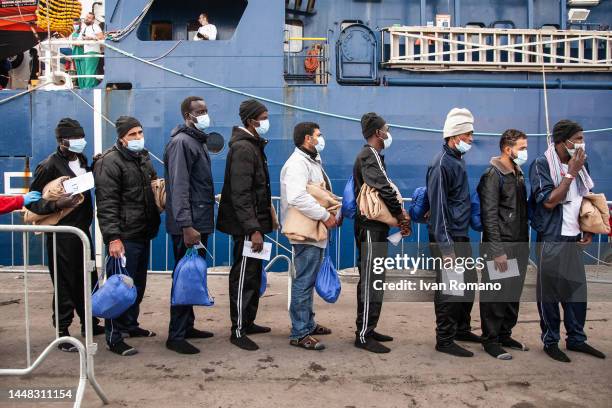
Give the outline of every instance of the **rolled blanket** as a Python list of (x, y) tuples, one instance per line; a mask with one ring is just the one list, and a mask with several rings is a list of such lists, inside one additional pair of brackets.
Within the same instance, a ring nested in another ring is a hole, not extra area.
[[(65, 208), (51, 214), (40, 215), (28, 210), (25, 211), (24, 216), (24, 222), (33, 225), (57, 225), (59, 221), (68, 215), (75, 208)], [(64, 181), (71, 178), (67, 176), (62, 176), (50, 182), (43, 188), (42, 197), (44, 200), (51, 201), (56, 201), (64, 195), (66, 194), (63, 184)], [(79, 198), (78, 201), (78, 205), (84, 202), (84, 197), (82, 194), (78, 194)]]
[[(295, 241), (302, 241), (306, 242), (311, 241), (322, 241), (328, 238), (328, 232), (326, 227), (322, 221), (312, 219), (307, 217), (294, 207), (290, 207), (287, 211), (282, 230), (284, 235), (289, 239)], [(336, 215), (341, 206), (340, 198), (335, 195), (325, 188), (325, 183), (316, 184), (310, 182), (306, 187), (307, 192), (323, 207), (329, 212)]]
[(160, 213), (161, 213), (165, 210), (166, 200), (165, 180), (162, 178), (152, 180), (151, 185), (156, 205)]

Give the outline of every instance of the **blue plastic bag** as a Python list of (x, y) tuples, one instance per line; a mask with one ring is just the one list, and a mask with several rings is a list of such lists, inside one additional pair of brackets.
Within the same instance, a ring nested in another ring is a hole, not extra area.
[(121, 264), (121, 260), (113, 257), (109, 257), (106, 263), (105, 273), (108, 277), (105, 283), (97, 290), (94, 287), (94, 292), (92, 296), (92, 314), (97, 317), (108, 319), (113, 319), (118, 317), (126, 311), (131, 306), (135, 303), (137, 296), (137, 290), (133, 283), (132, 278), (127, 275), (127, 271)]
[(259, 292), (259, 297), (262, 297), (264, 294), (266, 290), (267, 286), (267, 273), (264, 268), (262, 268), (261, 281)]
[(428, 222), (424, 217), (426, 213), (430, 210), (430, 205), (428, 200), (427, 187), (422, 186), (415, 189), (412, 195), (412, 199), (409, 206), (408, 211), (412, 221), (418, 223), (427, 224)]
[(184, 256), (175, 267), (171, 298), (171, 305), (195, 305), (210, 306), (214, 305), (214, 301), (209, 295), (207, 285), (207, 264), (205, 259), (198, 254), (197, 250), (193, 248), (189, 248)]
[(316, 277), (315, 286), (316, 291), (321, 298), (328, 303), (335, 303), (339, 297), (341, 290), (341, 283), (337, 272), (332, 262), (329, 252), (329, 244), (326, 249), (323, 261), (320, 269)]
[(343, 191), (341, 214), (342, 217), (346, 217), (354, 220), (356, 214), (357, 206), (354, 190), (354, 180), (352, 174), (346, 184)]

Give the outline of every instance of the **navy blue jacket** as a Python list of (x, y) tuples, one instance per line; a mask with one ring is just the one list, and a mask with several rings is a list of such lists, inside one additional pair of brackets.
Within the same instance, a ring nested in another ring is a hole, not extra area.
[(181, 125), (173, 130), (170, 141), (165, 148), (164, 157), (165, 182), (166, 190), (166, 228), (168, 233), (172, 235), (181, 235), (183, 228), (192, 227), (202, 234), (208, 234), (214, 232), (214, 189), (210, 158), (206, 144), (207, 135), (197, 129)]
[(471, 211), (471, 205), (468, 179), (464, 161), (460, 152), (444, 144), (441, 152), (436, 155), (427, 171), (427, 187), (430, 206), (430, 216), (428, 228), (430, 236), (439, 244), (441, 249), (446, 252), (451, 250), (455, 237), (467, 237)]
[[(529, 174), (531, 189), (530, 204), (532, 212), (531, 223), (532, 228), (537, 231), (539, 236), (538, 240), (554, 241), (561, 236), (563, 220), (563, 207), (562, 203), (551, 209), (544, 208), (544, 204), (548, 199), (553, 190), (556, 188), (550, 174), (550, 169), (546, 157), (543, 155), (536, 158), (531, 165)], [(585, 167), (588, 172), (588, 165), (585, 161)]]

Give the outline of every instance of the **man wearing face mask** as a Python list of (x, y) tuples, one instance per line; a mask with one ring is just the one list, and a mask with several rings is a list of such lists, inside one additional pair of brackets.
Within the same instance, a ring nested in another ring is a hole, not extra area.
[[(166, 229), (172, 240), (175, 265), (185, 256), (187, 249), (199, 243), (207, 248), (208, 237), (214, 230), (214, 188), (210, 158), (206, 144), (208, 136), (205, 132), (210, 123), (207, 105), (201, 97), (189, 96), (181, 103), (181, 113), (184, 123), (173, 129), (170, 142), (166, 146), (164, 157), (166, 195)], [(166, 344), (167, 348), (181, 354), (199, 354), (199, 350), (185, 339), (200, 339), (213, 337), (213, 333), (194, 328), (195, 317), (192, 305), (171, 306), (168, 338)], [(201, 256), (206, 256), (206, 250), (201, 248), (197, 250)]]
[(519, 130), (509, 129), (502, 134), (500, 141), (501, 156), (491, 158), (490, 165), (481, 177), (477, 190), (480, 199), (483, 236), (480, 255), (488, 261), (493, 260), (495, 269), (502, 273), (508, 272), (508, 260), (516, 260), (520, 276), (491, 281), (488, 266), (483, 272), (483, 282), (495, 282), (501, 284), (501, 291), (480, 291), (480, 309), (483, 346), (486, 352), (497, 359), (509, 360), (513, 357), (503, 347), (526, 351), (527, 347), (511, 337), (512, 331), (517, 322), (521, 295), (529, 258), (529, 241), (527, 199), (525, 181), (521, 167), (527, 162), (527, 136)]
[[(463, 157), (472, 147), (474, 118), (470, 111), (464, 108), (453, 108), (447, 115), (443, 131), (444, 143), (442, 151), (435, 156), (428, 169), (426, 178), (428, 197), (430, 205), (430, 215), (428, 229), (432, 256), (442, 260), (441, 265), (454, 263), (457, 258), (470, 259), (472, 255), (468, 235), (471, 207), (470, 196), (466, 166)], [(436, 350), (442, 352), (461, 357), (473, 357), (472, 352), (456, 344), (454, 340), (481, 343), (480, 337), (471, 332), (470, 322), (474, 296), (473, 291), (464, 291), (464, 296), (460, 297), (447, 295), (438, 290), (435, 294), (434, 302), (436, 318)], [(463, 276), (465, 283), (477, 281), (476, 270), (466, 268)], [(437, 282), (444, 282), (445, 269), (437, 269)]]
[[(316, 199), (308, 193), (307, 188), (308, 183), (318, 184), (324, 183), (327, 189), (331, 192), (331, 183), (323, 169), (320, 154), (325, 146), (325, 141), (318, 124), (311, 122), (305, 122), (295, 125), (293, 138), (296, 148), (282, 168), (280, 176), (281, 188), (281, 219), (286, 219), (287, 209), (291, 206), (310, 219), (323, 222), (328, 229), (334, 228), (337, 223), (335, 216), (318, 203)], [(291, 294), (290, 316), (292, 324), (290, 339), (291, 345), (309, 350), (324, 350), (324, 345), (314, 336), (331, 334), (331, 330), (315, 323), (313, 308), (313, 291), (317, 275), (320, 270), (328, 240), (307, 242), (291, 240), (296, 276), (292, 281)]]
[[(58, 326), (60, 336), (70, 336), (69, 330), (75, 310), (80, 319), (82, 335), (85, 331), (83, 257), (88, 256), (93, 260), (93, 253), (83, 254), (82, 241), (76, 235), (58, 233), (56, 238), (57, 268), (57, 281), (53, 284), (57, 286), (58, 298)], [(85, 133), (79, 122), (70, 118), (63, 118), (59, 122), (55, 130), (58, 145), (57, 150), (37, 166), (29, 191), (42, 191), (47, 184), (63, 176), (74, 177), (82, 175), (90, 170), (84, 152), (86, 146)], [(52, 214), (68, 208), (73, 210), (60, 220), (57, 225), (77, 227), (87, 234), (91, 241), (89, 229), (93, 219), (93, 205), (90, 191), (82, 192), (84, 200), (79, 205), (79, 196), (67, 194), (56, 201), (41, 199), (26, 206), (30, 211), (40, 215)], [(52, 234), (47, 234), (47, 246), (48, 262), (51, 279), (54, 280), (54, 247)], [(61, 351), (74, 352), (79, 351), (71, 343), (61, 343), (58, 347)], [(98, 318), (93, 318), (93, 334), (103, 334), (105, 329), (98, 324)], [(97, 282), (97, 273), (92, 270), (92, 288)], [(52, 302), (53, 315), (52, 320), (54, 327), (56, 322), (55, 309)]]
[[(358, 211), (356, 215), (354, 227), (355, 239), (358, 252), (357, 261), (360, 276), (357, 288), (357, 310), (355, 347), (361, 348), (374, 353), (387, 353), (391, 350), (379, 342), (393, 341), (392, 337), (375, 331), (381, 313), (383, 297), (383, 291), (374, 289), (374, 280), (385, 282), (385, 273), (378, 274), (374, 272), (374, 260), (378, 258), (386, 258), (390, 225), (377, 221), (368, 219)], [(398, 193), (387, 174), (382, 151), (388, 152), (392, 142), (392, 138), (385, 120), (374, 112), (363, 114), (361, 121), (362, 134), (367, 142), (358, 154), (354, 163), (353, 172), (355, 198), (364, 183), (377, 190), (392, 216), (396, 217), (403, 236), (411, 235), (410, 220), (398, 197)]]
[(270, 328), (254, 324), (258, 308), (262, 269), (262, 259), (242, 256), (245, 241), (251, 241), (253, 251), (260, 252), (263, 248), (263, 234), (273, 231), (273, 222), (271, 210), (271, 193), (267, 159), (264, 149), (268, 141), (262, 137), (269, 131), (269, 117), (267, 107), (252, 98), (241, 103), (239, 113), (243, 126), (233, 128), (226, 161), (225, 174), (218, 214), (217, 227), (219, 231), (232, 235), (234, 243), (233, 252), (233, 264), (230, 271), (229, 281), (230, 303), (230, 315), (232, 323), (230, 342), (240, 348), (250, 351), (257, 350), (259, 346), (246, 335), (270, 332)]
[(127, 273), (133, 280), (137, 290), (137, 298), (135, 303), (121, 315), (115, 319), (106, 319), (105, 324), (107, 346), (112, 352), (124, 356), (136, 354), (137, 350), (123, 341), (123, 337), (153, 337), (156, 333), (139, 327), (138, 317), (146, 286), (150, 242), (157, 234), (161, 222), (151, 186), (151, 181), (158, 178), (145, 147), (145, 139), (142, 126), (138, 120), (132, 117), (120, 116), (115, 123), (118, 138), (116, 144), (94, 160), (94, 167), (96, 190), (97, 215), (104, 242), (108, 247), (108, 255), (117, 259), (125, 258), (125, 266)]
[(590, 176), (587, 161), (585, 138), (582, 127), (578, 123), (568, 120), (561, 120), (554, 126), (551, 143), (545, 153), (534, 161), (530, 168), (530, 179), (531, 189), (530, 206), (533, 211), (532, 226), (537, 232), (537, 243), (536, 252), (538, 272), (537, 283), (538, 307), (544, 350), (552, 359), (562, 362), (570, 362), (570, 358), (559, 348), (561, 318), (559, 308), (559, 302), (563, 308), (563, 321), (567, 332), (566, 345), (568, 350), (589, 354), (599, 358), (606, 358), (603, 353), (587, 344), (584, 329), (587, 307), (587, 285), (582, 250), (592, 242), (592, 233), (580, 231), (579, 216), (583, 197), (593, 189), (594, 183)]
[[(104, 39), (104, 34), (96, 21), (95, 15), (90, 12), (85, 18), (79, 35), (79, 39), (82, 40), (99, 41)], [(81, 63), (77, 65), (77, 74), (82, 75), (96, 75), (98, 71), (98, 65), (102, 59), (94, 57), (80, 59)], [(90, 77), (85, 78), (78, 78), (79, 87), (82, 89), (93, 88), (99, 83), (98, 79)], [(99, 55), (102, 51), (100, 43), (84, 45), (84, 55)]]

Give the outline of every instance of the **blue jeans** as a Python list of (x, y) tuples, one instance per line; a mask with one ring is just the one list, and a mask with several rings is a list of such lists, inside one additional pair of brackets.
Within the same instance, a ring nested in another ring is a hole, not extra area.
[(149, 255), (150, 241), (122, 241), (125, 249), (126, 265), (126, 272), (134, 281), (137, 291), (137, 298), (134, 304), (116, 319), (105, 319), (106, 340), (108, 345), (113, 345), (123, 340), (122, 333), (126, 333), (139, 327), (138, 319), (141, 303), (145, 292), (147, 276), (147, 270), (149, 259)]
[(315, 329), (316, 325), (314, 320), (313, 303), (313, 292), (317, 275), (321, 267), (325, 249), (311, 245), (301, 244), (295, 244), (293, 247), (293, 253), (296, 276), (292, 281), (291, 296), (291, 302), (289, 312), (292, 324), (290, 339), (299, 339), (309, 334)]

